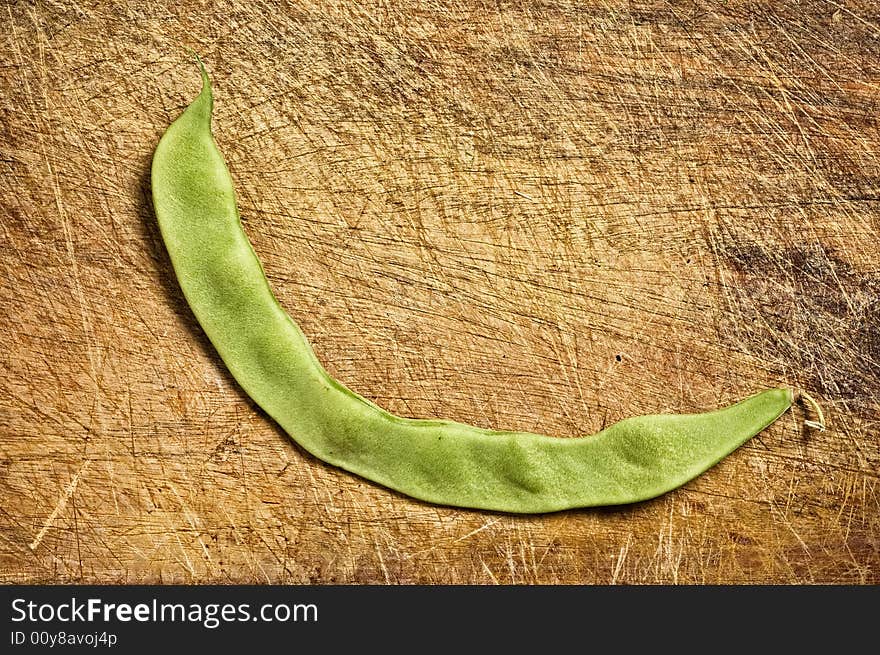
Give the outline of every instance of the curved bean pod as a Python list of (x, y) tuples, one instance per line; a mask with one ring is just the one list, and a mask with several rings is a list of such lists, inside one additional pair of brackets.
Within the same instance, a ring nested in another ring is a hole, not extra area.
[(298, 444), (320, 459), (412, 497), (439, 504), (518, 513), (548, 512), (577, 507), (624, 504), (654, 498), (695, 478), (773, 422), (791, 406), (792, 392), (784, 388), (767, 390), (731, 406), (704, 414), (640, 416), (623, 420), (592, 436), (565, 438), (528, 433), (489, 430), (449, 421), (401, 418), (390, 413), (333, 380), (318, 361), (305, 335), (278, 303), (240, 222), (231, 176), (211, 134), (212, 94), (209, 77), (202, 65), (202, 92), (167, 130), (156, 147), (152, 167), (152, 189), (155, 213), (179, 283), (195, 316), (237, 382)]

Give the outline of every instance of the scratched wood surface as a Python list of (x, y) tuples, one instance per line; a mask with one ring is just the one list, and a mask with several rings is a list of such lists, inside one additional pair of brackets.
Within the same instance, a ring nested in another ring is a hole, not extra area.
[[(872, 2), (381, 2), (80, 2), (4, 2), (0, 18), (0, 214), (4, 254), (0, 280), (0, 581), (148, 583), (880, 583), (880, 163), (880, 9)], [(431, 506), (396, 494), (319, 462), (294, 445), (233, 383), (182, 299), (157, 229), (150, 200), (149, 165), (158, 137), (199, 90), (198, 72), (185, 48), (201, 52), (216, 84), (215, 134), (235, 179), (244, 223), (280, 300), (309, 336), (323, 364), (344, 383), (396, 413), (568, 436), (590, 433), (631, 414), (709, 410), (770, 386), (787, 385), (811, 394), (826, 412), (826, 432), (804, 426), (817, 415), (803, 404), (699, 479), (656, 500), (628, 507), (525, 517)]]

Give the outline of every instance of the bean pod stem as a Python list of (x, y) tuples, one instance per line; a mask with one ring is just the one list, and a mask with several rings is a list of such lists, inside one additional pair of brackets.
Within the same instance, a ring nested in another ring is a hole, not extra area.
[(659, 496), (698, 476), (776, 420), (791, 406), (792, 394), (787, 388), (769, 389), (722, 409), (699, 414), (641, 416), (625, 419), (594, 435), (565, 438), (522, 432), (489, 430), (451, 421), (402, 418), (388, 412), (336, 381), (319, 363), (305, 335), (275, 299), (260, 262), (241, 225), (231, 176), (211, 134), (212, 92), (209, 77), (202, 64), (202, 92), (167, 130), (156, 147), (152, 167), (152, 192), (156, 215), (177, 279), (196, 318), (237, 382), (296, 442), (319, 459), (415, 498), (438, 504), (517, 513), (540, 513), (579, 507), (627, 504)]

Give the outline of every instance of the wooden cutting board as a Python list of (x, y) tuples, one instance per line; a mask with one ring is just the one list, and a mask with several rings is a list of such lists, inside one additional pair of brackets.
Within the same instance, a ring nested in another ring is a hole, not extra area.
[[(880, 583), (880, 255), (877, 248), (880, 223), (880, 10), (871, 2), (682, 3), (624, 2), (255, 3), (236, 1), (212, 3), (7, 3), (0, 13), (0, 213), (4, 251), (0, 292), (0, 580), (6, 582), (239, 583)], [(200, 331), (176, 283), (152, 212), (149, 171), (153, 149), (164, 130), (199, 90), (199, 75), (186, 47), (203, 55), (215, 85), (214, 133), (232, 171), (246, 229), (280, 301), (308, 335), (325, 367), (346, 385), (395, 413), (571, 437), (640, 413), (705, 411), (779, 384), (809, 393), (825, 410), (825, 432), (804, 425), (818, 416), (804, 402), (706, 474), (662, 498), (632, 506), (523, 517), (432, 506), (401, 496), (317, 461), (291, 442), (238, 388)]]

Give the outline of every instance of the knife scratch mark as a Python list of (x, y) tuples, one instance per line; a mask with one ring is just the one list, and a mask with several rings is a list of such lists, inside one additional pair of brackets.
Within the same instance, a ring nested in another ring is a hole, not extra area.
[(385, 564), (383, 556), (380, 548), (378, 543), (375, 544), (376, 551), (379, 561), (380, 567), (383, 573), (385, 580), (385, 584), (391, 584), (389, 572)]
[(29, 548), (34, 552), (43, 539), (46, 533), (58, 516), (64, 509), (76, 490), (79, 480), (90, 464), (90, 460), (87, 460), (76, 473), (60, 498), (58, 502), (29, 546)]
[(628, 533), (626, 542), (620, 549), (618, 557), (616, 559), (615, 565), (612, 574), (612, 578), (610, 584), (614, 585), (618, 583), (619, 577), (622, 570), (624, 562), (626, 559), (631, 545), (632, 535)]
[(480, 562), (484, 571), (491, 579), (493, 584), (498, 585), (500, 584), (498, 580), (484, 560), (481, 557)]
[(465, 534), (445, 543), (438, 542), (428, 548), (412, 552), (404, 555), (404, 559), (409, 559), (432, 552), (438, 549), (447, 547), (465, 540), (493, 526), (501, 520), (497, 518), (493, 520), (487, 521), (482, 525), (472, 530)]
[(497, 518), (491, 521), (488, 521), (481, 526), (454, 540), (453, 543), (457, 543), (466, 539), (498, 523), (500, 519)]

